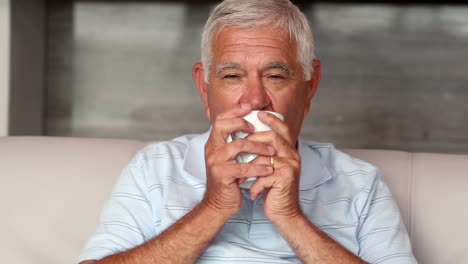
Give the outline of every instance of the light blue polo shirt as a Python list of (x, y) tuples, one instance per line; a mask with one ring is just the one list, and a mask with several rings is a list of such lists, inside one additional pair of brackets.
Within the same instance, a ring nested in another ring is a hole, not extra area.
[[(397, 206), (388, 188), (382, 181), (377, 168), (370, 164), (353, 158), (337, 150), (330, 144), (320, 144), (300, 140), (298, 146), (302, 162), (299, 197), (302, 209), (310, 221), (343, 246), (369, 263), (390, 264), (417, 263), (412, 253), (410, 241)], [(196, 206), (203, 199), (206, 183), (206, 174), (204, 158), (204, 146), (209, 136), (209, 132), (199, 135), (188, 135), (169, 141), (149, 145), (138, 153), (124, 170), (113, 190), (110, 198), (104, 207), (97, 230), (87, 242), (78, 261), (97, 259), (133, 248), (155, 237)], [(261, 198), (251, 202), (247, 191), (243, 191), (243, 205), (240, 211), (228, 220), (222, 230), (199, 258), (198, 263), (301, 263), (289, 245), (280, 235), (264, 214)]]

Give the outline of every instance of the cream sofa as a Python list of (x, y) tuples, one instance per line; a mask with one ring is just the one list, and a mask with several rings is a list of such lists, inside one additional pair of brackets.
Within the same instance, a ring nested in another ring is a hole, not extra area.
[[(2, 263), (21, 264), (54, 264), (75, 263), (81, 248), (85, 241), (95, 229), (102, 204), (106, 200), (115, 181), (121, 170), (133, 155), (148, 142), (129, 140), (42, 137), (0, 137), (0, 173), (1, 177), (0, 192), (1, 209), (0, 242), (0, 258)], [(352, 155), (375, 164), (380, 167), (399, 204), (412, 239), (415, 253), (420, 263), (429, 264), (468, 264), (468, 254), (468, 155), (455, 155), (376, 150), (344, 150)]]

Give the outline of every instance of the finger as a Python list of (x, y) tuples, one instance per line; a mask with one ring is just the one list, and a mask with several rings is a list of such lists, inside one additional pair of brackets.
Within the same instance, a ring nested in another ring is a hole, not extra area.
[(267, 177), (259, 177), (254, 183), (251, 187), (250, 192), (251, 201), (252, 200), (256, 200), (258, 197), (262, 192), (271, 188), (280, 187), (285, 184), (281, 181), (288, 180), (280, 175), (282, 174), (275, 173), (288, 165), (287, 161), (283, 158), (276, 156), (275, 157), (275, 164), (273, 169), (274, 171), (272, 174)]
[(231, 118), (240, 117), (244, 116), (252, 111), (252, 109), (250, 105), (248, 104), (239, 104), (241, 105), (237, 105), (230, 109), (224, 112), (219, 114), (217, 117), (217, 119), (227, 119)]
[(260, 194), (264, 191), (269, 189), (272, 188), (277, 180), (275, 176), (273, 175), (266, 177), (258, 177), (257, 179), (252, 185), (250, 189), (250, 199), (252, 200), (256, 200)]
[(274, 172), (272, 166), (261, 165), (246, 163), (233, 163), (231, 164), (226, 164), (221, 166), (217, 166), (212, 168), (214, 175), (221, 175), (225, 179), (231, 179), (230, 182), (233, 180), (238, 179), (254, 177), (260, 177), (269, 175)]
[(241, 179), (237, 179), (238, 185), (240, 185), (244, 183), (245, 181), (246, 183), (247, 178), (239, 178)]
[(275, 151), (274, 148), (267, 144), (261, 142), (257, 142), (245, 139), (240, 138), (235, 140), (230, 143), (223, 146), (214, 158), (216, 162), (223, 162), (233, 160), (237, 156), (241, 154), (246, 153), (256, 154), (262, 156), (269, 156), (274, 155)]
[(296, 143), (295, 142), (291, 136), (289, 127), (279, 118), (276, 116), (270, 113), (262, 111), (261, 111), (259, 112), (258, 113), (258, 117), (260, 121), (267, 125), (271, 127), (273, 131), (274, 131), (283, 137), (290, 145), (294, 145)]
[[(248, 122), (241, 118), (247, 114), (251, 111), (251, 106), (248, 104), (240, 104), (218, 115), (212, 122), (212, 130), (210, 136), (210, 140), (212, 140), (217, 144), (224, 144), (229, 134), (238, 131), (243, 131), (249, 133), (253, 133), (254, 127)], [(236, 118), (237, 122), (232, 120)]]
[(268, 156), (258, 156), (257, 158), (250, 162), (250, 163), (262, 165), (271, 165), (271, 156), (275, 156), (273, 155), (275, 154)]
[(239, 131), (242, 131), (250, 134), (254, 132), (254, 126), (240, 116), (236, 118), (224, 119), (216, 119), (213, 124), (211, 134), (210, 136), (216, 145), (225, 144), (229, 134)]
[(245, 139), (256, 142), (260, 142), (272, 146), (275, 150), (275, 156), (289, 157), (293, 158), (298, 159), (299, 157), (295, 148), (291, 145), (280, 135), (273, 131), (266, 131), (262, 132), (256, 132), (250, 135)]
[(229, 158), (231, 159), (235, 157), (240, 154), (247, 153), (256, 154), (262, 156), (270, 156), (275, 154), (275, 149), (271, 146), (267, 144), (261, 142), (257, 142), (246, 139), (240, 138), (238, 138), (226, 146), (227, 150), (227, 153), (230, 154)]

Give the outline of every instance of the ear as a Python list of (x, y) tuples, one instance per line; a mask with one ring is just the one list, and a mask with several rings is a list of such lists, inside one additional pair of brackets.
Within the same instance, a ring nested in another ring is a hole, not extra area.
[(309, 80), (307, 86), (308, 86), (307, 97), (307, 106), (305, 110), (305, 114), (309, 113), (311, 102), (312, 100), (315, 95), (317, 89), (320, 81), (321, 79), (321, 64), (320, 60), (316, 59), (315, 58), (312, 62), (313, 71), (311, 74), (311, 80)]
[(203, 67), (202, 63), (199, 62), (195, 64), (194, 65), (192, 69), (192, 76), (198, 91), (199, 95), (205, 106), (205, 113), (209, 120), (211, 120), (210, 117), (208, 99), (208, 92), (207, 94), (208, 85), (205, 81), (204, 76), (205, 76)]

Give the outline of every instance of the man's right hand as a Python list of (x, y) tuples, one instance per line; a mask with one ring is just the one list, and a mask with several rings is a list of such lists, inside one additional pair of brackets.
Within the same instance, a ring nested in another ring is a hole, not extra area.
[(250, 177), (258, 177), (270, 175), (274, 170), (270, 165), (247, 163), (236, 163), (235, 157), (241, 153), (252, 153), (264, 156), (271, 156), (275, 154), (274, 148), (264, 143), (256, 142), (245, 139), (237, 139), (229, 143), (225, 143), (229, 135), (237, 131), (243, 131), (249, 133), (253, 133), (254, 129), (252, 125), (242, 118), (252, 110), (250, 106), (244, 104), (235, 107), (225, 112), (218, 115), (212, 122), (212, 128), (210, 136), (205, 146), (205, 159), (207, 174), (207, 185), (205, 195), (201, 204), (211, 207), (228, 218), (239, 211), (242, 205), (241, 190), (238, 183)]

